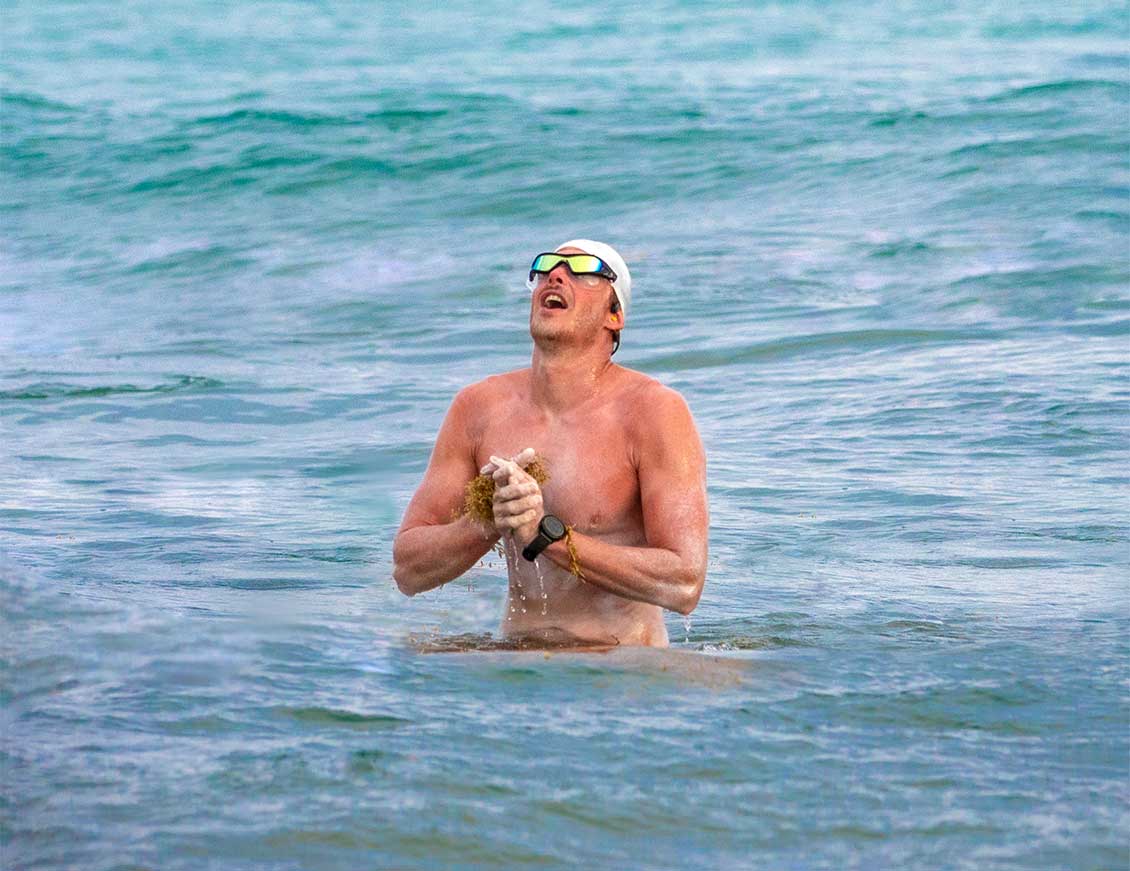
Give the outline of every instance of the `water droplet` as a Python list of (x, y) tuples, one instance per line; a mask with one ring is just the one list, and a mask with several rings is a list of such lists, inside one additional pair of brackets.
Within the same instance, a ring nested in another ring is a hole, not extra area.
[(543, 616), (547, 614), (547, 596), (545, 588), (543, 571), (542, 566), (542, 557), (537, 557), (534, 562), (535, 569), (539, 584), (541, 594), (542, 604), (541, 613)]
[(684, 615), (682, 619), (684, 630), (684, 643), (689, 643), (689, 636), (691, 629), (691, 620), (690, 615)]

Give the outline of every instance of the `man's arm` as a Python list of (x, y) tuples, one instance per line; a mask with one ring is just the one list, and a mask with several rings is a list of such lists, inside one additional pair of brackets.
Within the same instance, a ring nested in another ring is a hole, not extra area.
[(439, 586), (461, 575), (478, 561), (499, 538), (498, 533), (464, 515), (454, 519), (461, 508), (465, 486), (479, 472), (475, 465), (472, 431), (473, 387), (464, 389), (455, 397), (440, 430), (424, 478), (409, 504), (394, 543), (393, 552), (393, 575), (400, 591), (410, 596)]
[[(651, 603), (687, 615), (697, 606), (705, 581), (709, 519), (706, 494), (705, 454), (686, 401), (675, 391), (664, 388), (648, 398), (646, 419), (639, 428), (637, 440), (639, 483), (647, 547), (630, 547), (617, 545), (574, 532), (571, 536), (586, 582), (625, 598)], [(568, 569), (572, 562), (565, 539), (549, 546), (543, 553), (556, 564)], [(534, 533), (525, 530), (523, 542), (532, 538)]]

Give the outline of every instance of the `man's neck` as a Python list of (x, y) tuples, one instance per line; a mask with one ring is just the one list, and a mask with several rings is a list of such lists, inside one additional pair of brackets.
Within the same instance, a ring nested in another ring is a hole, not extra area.
[(532, 398), (537, 405), (550, 412), (565, 412), (582, 404), (596, 395), (606, 375), (612, 370), (614, 365), (606, 351), (596, 348), (577, 350), (566, 348), (547, 350), (535, 346), (531, 362), (532, 382)]

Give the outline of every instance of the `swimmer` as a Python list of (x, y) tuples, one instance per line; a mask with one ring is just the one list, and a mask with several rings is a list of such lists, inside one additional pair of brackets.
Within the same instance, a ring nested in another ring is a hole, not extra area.
[[(530, 268), (532, 358), (530, 367), (487, 378), (458, 392), (440, 429), (423, 480), (408, 505), (394, 544), (394, 580), (407, 596), (436, 588), (465, 573), (500, 541), (507, 557), (509, 587), (500, 630), (505, 638), (571, 637), (588, 644), (667, 646), (663, 610), (689, 615), (700, 599), (705, 580), (708, 520), (704, 451), (687, 403), (676, 391), (643, 374), (612, 363), (631, 302), (631, 277), (623, 258), (607, 244), (579, 239), (537, 256)], [(494, 476), (493, 522), (485, 523), (460, 512), (466, 484), (480, 472)], [(524, 469), (536, 455), (544, 461), (550, 477), (542, 486)]]

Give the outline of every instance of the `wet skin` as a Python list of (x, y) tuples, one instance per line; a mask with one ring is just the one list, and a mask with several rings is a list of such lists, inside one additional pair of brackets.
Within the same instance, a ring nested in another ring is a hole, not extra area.
[[(623, 326), (621, 316), (609, 312), (610, 284), (588, 287), (559, 265), (535, 291), (531, 301), (530, 329), (535, 344), (531, 367), (485, 379), (459, 392), (442, 426), (425, 477), (409, 505), (394, 545), (394, 576), (401, 590), (410, 595), (444, 584), (472, 566), (501, 538), (507, 553), (509, 592), (501, 627), (504, 636), (559, 643), (570, 638), (594, 643), (666, 646), (663, 608), (689, 614), (697, 604), (705, 578), (708, 522), (704, 454), (693, 420), (682, 396), (649, 377), (610, 363), (611, 333)], [(544, 513), (553, 513), (574, 529), (572, 537), (585, 580), (571, 573), (566, 541), (551, 544), (533, 564), (519, 555)], [(454, 521), (466, 483), (490, 463), (495, 480), (494, 523), (486, 527), (464, 516)], [(544, 458), (551, 477), (541, 488), (521, 467), (531, 448)]]

